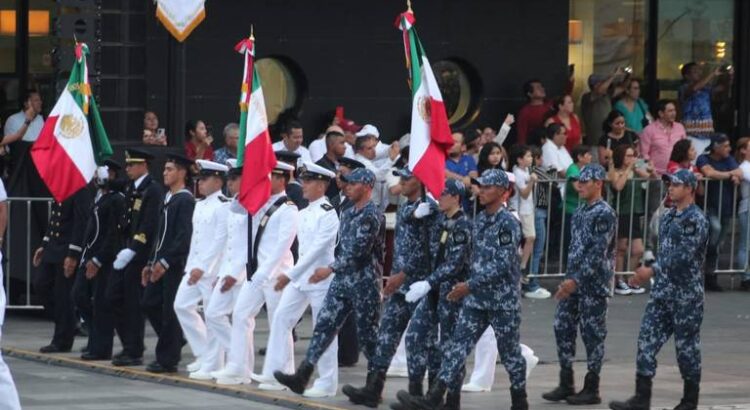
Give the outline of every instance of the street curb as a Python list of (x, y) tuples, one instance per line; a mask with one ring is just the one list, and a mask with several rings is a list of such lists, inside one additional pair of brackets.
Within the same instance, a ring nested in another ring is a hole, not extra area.
[(98, 362), (85, 361), (72, 358), (40, 353), (11, 347), (4, 347), (0, 349), (5, 356), (47, 364), (92, 372), (112, 376), (197, 390), (250, 400), (256, 402), (279, 406), (292, 409), (329, 410), (345, 410), (345, 408), (301, 398), (277, 395), (256, 389), (250, 390), (229, 386), (222, 386), (211, 382), (194, 380), (181, 376), (155, 374), (136, 369), (124, 367), (116, 367)]

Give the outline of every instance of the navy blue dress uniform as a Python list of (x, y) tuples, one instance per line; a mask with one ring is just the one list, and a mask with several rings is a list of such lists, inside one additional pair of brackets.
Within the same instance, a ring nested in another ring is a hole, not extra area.
[[(91, 319), (89, 328), (88, 351), (81, 356), (85, 360), (108, 360), (112, 354), (114, 330), (112, 307), (106, 296), (107, 286), (116, 254), (122, 246), (122, 235), (120, 229), (121, 220), (126, 208), (124, 194), (113, 190), (106, 175), (108, 167), (100, 167), (97, 172), (103, 171), (103, 175), (97, 175), (96, 183), (99, 187), (84, 232), (84, 247), (73, 290), (73, 297), (80, 313), (89, 310)], [(90, 263), (96, 270), (94, 278), (88, 278), (86, 274)]]
[[(429, 276), (422, 281), (413, 284), (406, 296), (407, 301), (411, 301), (413, 291), (417, 298), (427, 292), (427, 296), (420, 299), (406, 333), (406, 348), (408, 359), (410, 386), (410, 394), (417, 394), (428, 367), (431, 374), (437, 374), (440, 367), (440, 352), (447, 350), (454, 331), (461, 305), (460, 301), (449, 301), (447, 297), (454, 285), (467, 279), (471, 254), (472, 221), (459, 209), (452, 215), (440, 214), (432, 229), (429, 243), (433, 269)], [(462, 370), (448, 386), (447, 408), (458, 408), (460, 400), (460, 391), (464, 373)], [(460, 180), (448, 179), (442, 194), (465, 198), (466, 188)], [(438, 346), (438, 323), (440, 342)]]
[[(526, 365), (519, 342), (521, 317), (520, 273), (519, 247), (522, 237), (520, 222), (507, 208), (503, 207), (491, 215), (485, 209), (475, 217), (472, 234), (472, 251), (469, 278), (466, 282), (470, 292), (464, 299), (457, 323), (454, 328), (452, 340), (443, 352), (440, 370), (436, 380), (424, 397), (409, 394), (403, 390), (398, 393), (399, 400), (408, 406), (421, 409), (431, 409), (441, 405), (448, 384), (455, 383), (457, 376), (463, 372), (466, 359), (484, 331), (491, 325), (495, 333), (501, 361), (509, 374), (511, 389), (512, 409), (527, 409), (526, 394)], [(501, 170), (492, 169), (484, 172), (481, 177), (473, 181), (481, 186), (496, 186), (509, 189), (510, 183), (506, 173)]]
[[(697, 408), (701, 373), (700, 328), (703, 320), (704, 298), (703, 275), (702, 269), (706, 256), (709, 233), (709, 223), (699, 206), (692, 204), (683, 210), (672, 207), (660, 219), (658, 255), (652, 265), (654, 282), (640, 327), (636, 365), (636, 395), (626, 402), (612, 402), (609, 407), (617, 410), (638, 409), (648, 409), (650, 405), (652, 379), (655, 375), (657, 364), (656, 357), (662, 347), (673, 334), (674, 336), (678, 366), (684, 382), (683, 400), (676, 408), (682, 410)], [(663, 176), (672, 184), (688, 185), (696, 189), (698, 181), (690, 170), (680, 170), (673, 174)]]
[(50, 344), (39, 350), (44, 353), (69, 351), (72, 347), (77, 327), (78, 321), (71, 295), (75, 277), (65, 277), (63, 266), (65, 258), (74, 258), (77, 267), (83, 248), (83, 231), (80, 227), (85, 226), (93, 195), (88, 186), (81, 189), (62, 202), (54, 202), (51, 207), (48, 229), (42, 241), (41, 263), (34, 281), (35, 290), (40, 294), (48, 312), (51, 312), (55, 324), (53, 337)]
[[(143, 291), (141, 284), (141, 272), (146, 265), (156, 239), (157, 230), (164, 194), (163, 186), (148, 173), (127, 184), (125, 192), (127, 208), (120, 225), (124, 236), (125, 247), (118, 254), (113, 264), (113, 269), (108, 283), (107, 296), (113, 309), (114, 325), (123, 347), (123, 351), (113, 358), (113, 366), (141, 365), (144, 348), (144, 318), (140, 303)], [(154, 157), (148, 152), (135, 149), (129, 149), (125, 151), (126, 164), (149, 163)]]
[[(294, 375), (287, 375), (278, 371), (273, 374), (279, 382), (287, 386), (296, 393), (302, 394), (318, 361), (333, 340), (346, 319), (351, 315), (355, 315), (357, 326), (358, 341), (362, 351), (369, 360), (374, 353), (380, 314), (380, 287), (375, 248), (379, 243), (378, 235), (384, 217), (370, 199), (361, 209), (353, 206), (342, 212), (339, 235), (340, 245), (333, 264), (329, 266), (335, 276), (331, 283), (315, 326), (305, 359), (301, 363)], [(341, 176), (348, 183), (358, 183), (374, 187), (375, 177), (372, 172), (364, 168), (353, 170), (348, 176)]]
[[(192, 232), (192, 217), (196, 200), (188, 189), (182, 189), (176, 192), (166, 192), (153, 249), (147, 266), (153, 269), (157, 263), (167, 271), (157, 282), (148, 281), (141, 302), (145, 314), (158, 336), (158, 341), (155, 349), (156, 360), (147, 366), (147, 370), (153, 372), (175, 372), (181, 357), (181, 350), (184, 343), (182, 331), (174, 310), (174, 300), (182, 278), (189, 251)], [(189, 170), (194, 161), (179, 155), (173, 155), (167, 158), (167, 162), (173, 162)]]
[[(565, 400), (572, 404), (595, 404), (600, 402), (599, 391), (599, 376), (604, 356), (608, 299), (611, 294), (612, 282), (614, 271), (615, 236), (617, 224), (617, 217), (615, 212), (605, 200), (600, 198), (592, 203), (585, 203), (579, 206), (571, 220), (571, 240), (568, 251), (568, 268), (565, 279), (572, 279), (576, 284), (575, 292), (559, 302), (555, 313), (554, 330), (560, 367), (560, 385), (553, 391), (542, 395), (547, 400), (554, 401)], [(573, 361), (575, 356), (577, 332), (578, 327), (586, 349), (588, 373), (585, 378), (584, 387), (577, 395), (574, 391), (573, 374)], [(581, 171), (578, 182), (601, 181), (606, 180), (606, 172), (599, 164), (591, 164)]]
[[(300, 155), (294, 152), (283, 150), (275, 151), (276, 159), (291, 165), (295, 167), (294, 178), (288, 183), (285, 191), (288, 198), (297, 206), (298, 210), (302, 210), (308, 205), (308, 201), (304, 198), (301, 185), (297, 178), (298, 174), (297, 169), (298, 168)], [(297, 259), (296, 252), (295, 253), (295, 260)]]
[[(343, 386), (342, 390), (354, 404), (375, 405), (380, 401), (387, 370), (414, 311), (418, 303), (410, 303), (405, 300), (405, 295), (412, 283), (422, 280), (430, 273), (430, 262), (429, 247), (423, 245), (429, 242), (429, 233), (438, 213), (434, 201), (427, 199), (431, 213), (418, 217), (414, 213), (423, 201), (407, 201), (399, 206), (396, 218), (393, 265), (391, 269), (391, 274), (405, 273), (405, 280), (396, 292), (388, 297), (385, 302), (381, 319), (374, 356), (368, 359), (368, 382), (363, 388), (356, 388), (350, 385)], [(410, 170), (404, 168), (394, 173), (404, 179), (409, 179), (414, 177)], [(426, 339), (427, 344), (432, 340)]]

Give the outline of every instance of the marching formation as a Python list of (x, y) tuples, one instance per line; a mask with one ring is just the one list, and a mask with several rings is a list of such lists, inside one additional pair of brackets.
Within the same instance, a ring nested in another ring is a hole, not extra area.
[[(127, 183), (118, 179), (119, 164), (111, 161), (96, 171), (95, 189), (87, 187), (52, 208), (49, 231), (33, 260), (54, 285), (55, 333), (43, 352), (69, 352), (75, 332), (76, 310), (91, 327), (84, 360), (111, 360), (116, 367), (143, 364), (145, 318), (157, 332), (156, 359), (145, 368), (154, 373), (178, 372), (183, 344), (188, 344), (196, 360), (186, 366), (191, 378), (226, 385), (249, 384), (256, 380), (262, 390), (287, 390), (313, 398), (336, 396), (338, 389), (338, 335), (357, 345), (368, 361), (365, 386), (344, 385), (341, 390), (353, 404), (376, 407), (381, 403), (387, 371), (403, 337), (406, 347), (408, 388), (397, 393), (396, 409), (459, 409), (467, 357), (488, 330), (494, 335), (500, 359), (509, 376), (512, 410), (527, 409), (526, 377), (533, 366), (520, 343), (522, 229), (517, 213), (506, 204), (513, 193), (512, 175), (494, 168), (471, 180), (483, 210), (473, 218), (463, 213), (462, 203), (471, 190), (461, 180), (447, 179), (440, 197), (433, 199), (407, 165), (394, 169), (404, 198), (397, 209), (391, 275), (383, 277), (386, 222), (382, 211), (372, 200), (377, 176), (360, 161), (330, 154), (316, 163), (303, 161), (294, 152), (277, 151), (278, 163), (270, 174), (271, 195), (258, 212), (250, 216), (237, 199), (243, 171), (232, 159), (225, 164), (173, 155), (166, 157), (162, 184), (147, 171), (154, 158), (147, 150), (129, 149), (126, 154)], [(702, 267), (706, 252), (709, 223), (693, 201), (697, 180), (691, 172), (681, 170), (667, 176), (672, 209), (663, 215), (658, 255), (637, 269), (632, 284), (655, 280), (639, 334), (635, 396), (609, 404), (612, 409), (649, 409), (657, 352), (674, 333), (680, 370), (685, 381), (684, 396), (677, 409), (697, 408), (701, 367), (699, 338), (703, 301)], [(582, 202), (573, 216), (567, 275), (558, 287), (554, 329), (560, 367), (560, 386), (542, 396), (545, 400), (581, 404), (600, 404), (599, 381), (605, 350), (607, 304), (612, 291), (617, 215), (601, 196), (606, 173), (599, 164), (585, 165), (574, 184)], [(313, 332), (307, 351), (295, 367), (293, 330), (309, 306), (312, 310)], [(263, 365), (255, 365), (254, 322), (265, 306), (271, 331)], [(579, 329), (585, 346), (588, 367), (581, 390), (575, 390), (573, 366)], [(336, 147), (341, 133), (329, 132), (328, 147)], [(112, 356), (114, 333), (121, 341), (122, 351)], [(188, 188), (196, 171), (198, 201)], [(302, 191), (296, 202), (288, 195), (294, 185)], [(59, 277), (74, 278), (72, 289), (66, 289)], [(354, 320), (353, 331), (342, 330), (348, 319)]]

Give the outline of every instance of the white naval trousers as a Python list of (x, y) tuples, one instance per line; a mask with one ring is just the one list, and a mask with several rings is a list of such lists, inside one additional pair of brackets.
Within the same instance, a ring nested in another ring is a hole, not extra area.
[[(317, 323), (317, 319), (327, 293), (328, 289), (301, 290), (293, 284), (289, 283), (284, 289), (272, 322), (266, 356), (263, 368), (263, 375), (273, 379), (273, 373), (278, 370), (287, 371), (290, 362), (292, 371), (294, 371), (294, 349), (286, 341), (292, 335), (292, 330), (304, 313), (309, 304), (312, 309), (313, 327)], [(318, 361), (318, 372), (319, 376), (314, 382), (313, 387), (332, 394), (336, 394), (338, 383), (338, 341), (336, 337)]]
[[(255, 282), (250, 281), (243, 284), (239, 293), (232, 315), (232, 324), (230, 348), (226, 368), (227, 372), (249, 379), (254, 368), (254, 339), (255, 319), (264, 304), (266, 304), (268, 319), (268, 323), (273, 323), (275, 311), (282, 294), (273, 290), (274, 281), (269, 281), (264, 285), (259, 285)], [(291, 357), (284, 371), (290, 373), (294, 371), (293, 357)], [(290, 332), (286, 341), (290, 350), (293, 349), (293, 340)]]
[(401, 339), (396, 351), (392, 359), (390, 364), (390, 368), (398, 369), (407, 369), (407, 364), (406, 349), (405, 342), (406, 332), (404, 332)]
[[(19, 398), (10, 370), (4, 361), (0, 352), (0, 410), (20, 410), (21, 408)], [(5, 309), (6, 305), (5, 292), (3, 284), (2, 255), (0, 252), (0, 342), (2, 339), (2, 326), (4, 322)]]
[(186, 273), (183, 277), (176, 294), (174, 304), (174, 309), (184, 335), (195, 357), (200, 360), (202, 365), (201, 370), (208, 372), (221, 369), (222, 363), (218, 362), (219, 357), (208, 353), (216, 351), (216, 340), (208, 330), (205, 321), (198, 312), (199, 303), (203, 303), (204, 309), (208, 304), (213, 290), (214, 276), (204, 274), (195, 284), (189, 286), (188, 281), (190, 275)]
[[(230, 349), (232, 325), (229, 318), (233, 311), (238, 296), (245, 281), (244, 275), (238, 280), (234, 286), (224, 293), (221, 292), (221, 287), (223, 283), (223, 277), (219, 278), (215, 286), (209, 299), (208, 305), (204, 309), (204, 314), (208, 333), (213, 336), (216, 342), (213, 346), (215, 350), (209, 349), (208, 355), (209, 361), (216, 356), (217, 363), (223, 365), (226, 356)], [(202, 371), (209, 369), (202, 367)]]
[[(481, 336), (475, 348), (474, 366), (469, 383), (474, 384), (488, 390), (491, 389), (494, 383), (496, 364), (498, 355), (497, 344), (497, 340), (494, 331), (490, 325)], [(527, 365), (526, 376), (528, 380), (531, 370), (529, 363), (534, 354), (533, 350), (524, 344), (520, 344), (522, 353)]]

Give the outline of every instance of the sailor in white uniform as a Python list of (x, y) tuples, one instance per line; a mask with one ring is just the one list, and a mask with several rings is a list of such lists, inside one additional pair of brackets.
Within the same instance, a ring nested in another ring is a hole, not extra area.
[[(20, 410), (21, 408), (17, 391), (9, 369), (2, 358), (2, 354), (0, 352), (0, 409), (6, 410)], [(2, 240), (7, 223), (8, 210), (7, 195), (3, 182), (0, 179), (0, 248), (2, 245)], [(2, 266), (2, 253), (0, 253), (0, 341), (2, 336), (2, 327), (4, 320), (6, 302)]]
[(216, 277), (216, 265), (225, 243), (226, 233), (226, 223), (229, 201), (221, 192), (228, 169), (227, 165), (205, 160), (195, 160), (199, 169), (198, 191), (204, 198), (196, 202), (192, 218), (193, 229), (188, 257), (185, 267), (185, 273), (175, 296), (174, 309), (184, 335), (197, 361), (187, 365), (191, 378), (206, 379), (210, 378), (209, 373), (220, 369), (222, 364), (216, 354), (215, 341), (198, 311), (198, 305), (207, 306)]
[[(265, 303), (267, 310), (269, 323), (273, 322), (274, 314), (282, 293), (274, 289), (278, 275), (283, 272), (289, 272), (294, 264), (292, 249), (297, 231), (299, 213), (296, 206), (286, 196), (285, 189), (296, 167), (279, 161), (271, 174), (271, 196), (252, 218), (252, 257), (249, 257), (247, 281), (241, 287), (232, 315), (232, 324), (230, 348), (227, 363), (223, 370), (210, 373), (218, 383), (224, 385), (249, 384), (252, 370), (254, 366), (254, 353), (253, 334), (255, 326), (255, 318)], [(293, 371), (293, 360), (290, 356), (289, 362), (284, 366), (284, 370)], [(289, 349), (293, 348), (292, 335), (285, 339)], [(244, 209), (239, 209), (235, 206), (230, 206), (230, 211), (243, 213)]]
[[(339, 226), (339, 219), (336, 211), (325, 195), (328, 186), (336, 176), (334, 172), (310, 162), (306, 162), (301, 177), (304, 197), (310, 204), (299, 213), (299, 223), (297, 235), (299, 246), (299, 259), (292, 269), (284, 272), (278, 276), (275, 286), (277, 290), (283, 289), (283, 293), (272, 322), (263, 372), (259, 377), (262, 382), (259, 389), (272, 390), (285, 389), (283, 385), (278, 384), (273, 376), (274, 371), (282, 370), (294, 353), (285, 342), (291, 334), (292, 330), (309, 305), (311, 305), (314, 325), (334, 275), (323, 281), (313, 284), (309, 280), (316, 268), (329, 265), (335, 261), (334, 253)], [(318, 362), (319, 378), (303, 394), (307, 397), (330, 397), (336, 394), (338, 382), (338, 343), (335, 338)]]

